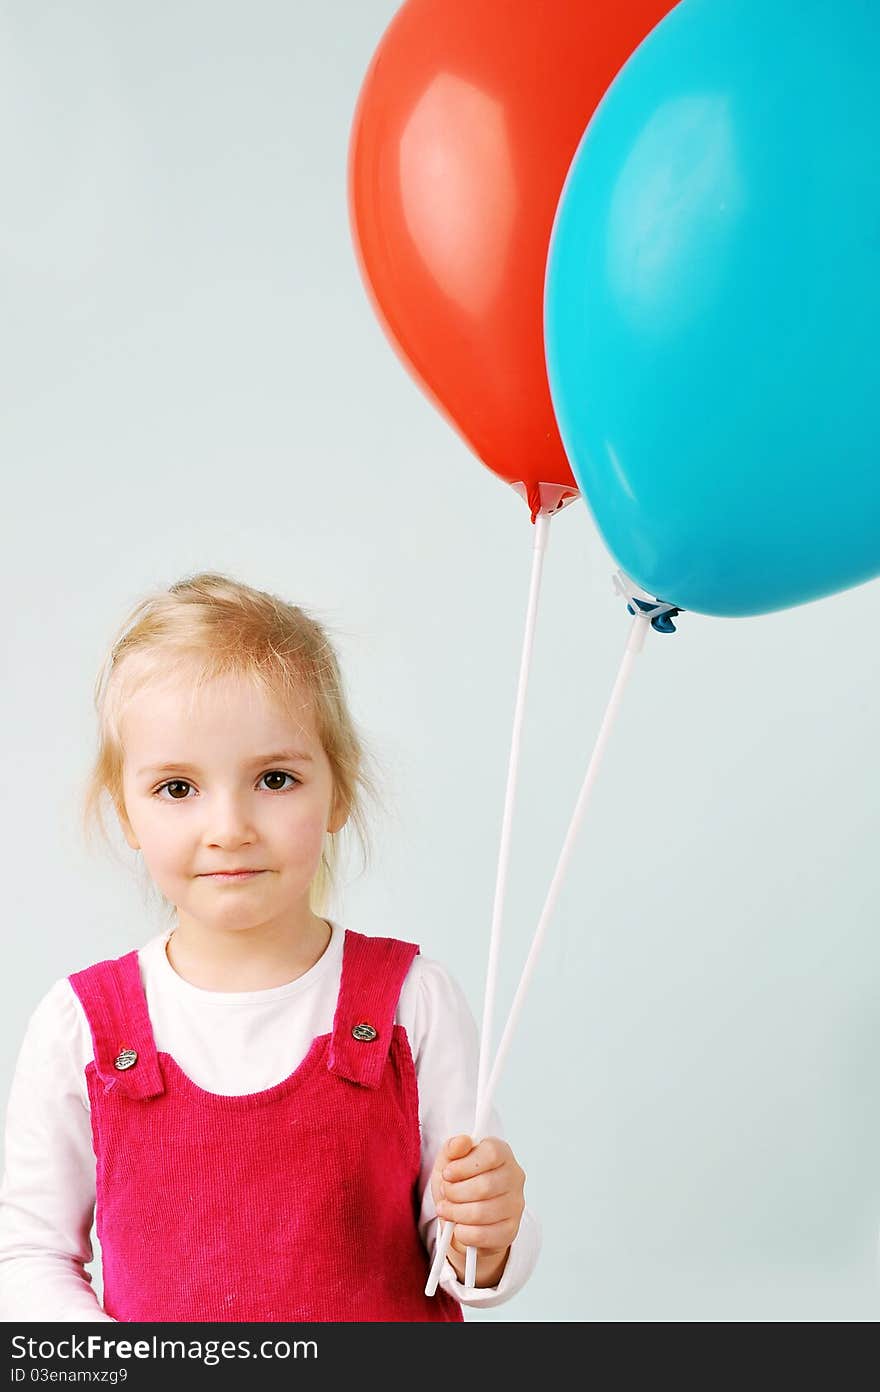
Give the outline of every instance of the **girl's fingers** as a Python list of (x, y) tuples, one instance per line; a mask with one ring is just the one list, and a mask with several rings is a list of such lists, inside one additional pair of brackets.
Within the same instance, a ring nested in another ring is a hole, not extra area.
[(438, 1214), (443, 1218), (451, 1221), (457, 1226), (462, 1223), (472, 1225), (484, 1226), (503, 1221), (511, 1221), (515, 1207), (508, 1196), (502, 1196), (498, 1198), (469, 1203), (452, 1203), (448, 1200), (441, 1200), (437, 1207)]
[(455, 1182), (441, 1179), (439, 1196), (455, 1203), (467, 1203), (494, 1198), (517, 1189), (516, 1178), (505, 1166), (495, 1170), (482, 1173), (471, 1178)]
[(469, 1247), (480, 1250), (502, 1252), (511, 1246), (517, 1231), (517, 1224), (508, 1221), (487, 1225), (456, 1225), (454, 1230), (453, 1245), (460, 1252)]
[(457, 1181), (472, 1177), (478, 1173), (494, 1169), (508, 1161), (513, 1161), (513, 1154), (508, 1143), (494, 1137), (486, 1137), (461, 1158), (448, 1161), (442, 1168), (442, 1178)]
[(464, 1134), (459, 1134), (448, 1139), (437, 1159), (437, 1168), (442, 1170), (446, 1166), (451, 1164), (469, 1154), (474, 1149), (472, 1139)]

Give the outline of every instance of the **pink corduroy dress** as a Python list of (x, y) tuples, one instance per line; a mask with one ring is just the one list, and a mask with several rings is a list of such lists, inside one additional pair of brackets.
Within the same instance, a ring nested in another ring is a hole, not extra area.
[(345, 931), (340, 989), (331, 1034), (316, 1036), (300, 1065), (282, 1082), (262, 1092), (232, 1097), (206, 1092), (187, 1077), (171, 1055), (156, 1050), (136, 950), (69, 976), (89, 1021), (95, 1053), (86, 1070), (96, 1164), (96, 1226), (102, 1254), (105, 1311), (119, 1321), (462, 1321), (461, 1304), (440, 1288), (433, 1298), (424, 1294), (429, 1262), (418, 1232), (420, 1149), (417, 1081), (406, 1030), (393, 1021), (401, 986), (418, 948), (415, 944)]

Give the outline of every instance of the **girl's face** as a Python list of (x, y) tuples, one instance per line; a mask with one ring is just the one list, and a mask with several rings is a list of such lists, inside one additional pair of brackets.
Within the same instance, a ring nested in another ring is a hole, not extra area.
[[(232, 931), (259, 928), (285, 930), (310, 920), (309, 889), (320, 862), (325, 832), (339, 830), (347, 816), (333, 811), (333, 774), (307, 708), (294, 720), (245, 679), (233, 677), (213, 680), (191, 701), (189, 687), (179, 679), (141, 689), (127, 704), (122, 721), (124, 810), (119, 817), (129, 846), (141, 850), (152, 878), (166, 898), (177, 906), (180, 921)], [(245, 870), (258, 872), (238, 878), (217, 878), (220, 872)]]

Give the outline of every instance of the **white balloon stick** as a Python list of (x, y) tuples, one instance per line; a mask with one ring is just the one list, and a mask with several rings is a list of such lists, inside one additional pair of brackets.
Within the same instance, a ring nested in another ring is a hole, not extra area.
[[(501, 927), (509, 865), (512, 827), (526, 697), (531, 664), (544, 558), (549, 532), (550, 517), (542, 513), (535, 518), (532, 565), (523, 644), (515, 703), (495, 888), (483, 1006), (474, 1125), (470, 1134), (475, 1146), (483, 1137), (489, 1119), (480, 1125), (481, 1103), (489, 1068), (494, 1006), (501, 938)], [(435, 1294), (454, 1226), (445, 1222), (441, 1225), (436, 1256), (425, 1289), (427, 1295)], [(476, 1275), (476, 1248), (467, 1248), (464, 1286), (472, 1290)]]
[[(634, 617), (624, 654), (569, 826), (527, 959), (511, 1007), (488, 1081), (479, 1100), (474, 1129), (478, 1135), (485, 1129), (495, 1089), (510, 1047), (512, 1037), (563, 880), (609, 738), (635, 658), (642, 649), (650, 618), (639, 610)], [(452, 1224), (445, 1223), (440, 1233), (426, 1293), (434, 1294), (452, 1235)]]
[(488, 1111), (509, 1049), (512, 1037), (550, 920), (556, 904), (586, 809), (635, 658), (642, 649), (650, 618), (638, 613), (633, 621), (624, 655), (563, 845), (541, 915), (502, 1035), (486, 1088), (483, 1106)]

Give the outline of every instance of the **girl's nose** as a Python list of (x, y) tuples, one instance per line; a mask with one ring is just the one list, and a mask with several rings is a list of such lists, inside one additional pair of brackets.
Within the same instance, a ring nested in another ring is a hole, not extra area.
[(240, 799), (231, 796), (213, 800), (205, 820), (204, 837), (206, 844), (224, 847), (232, 847), (253, 842), (256, 838), (256, 832), (248, 809)]

